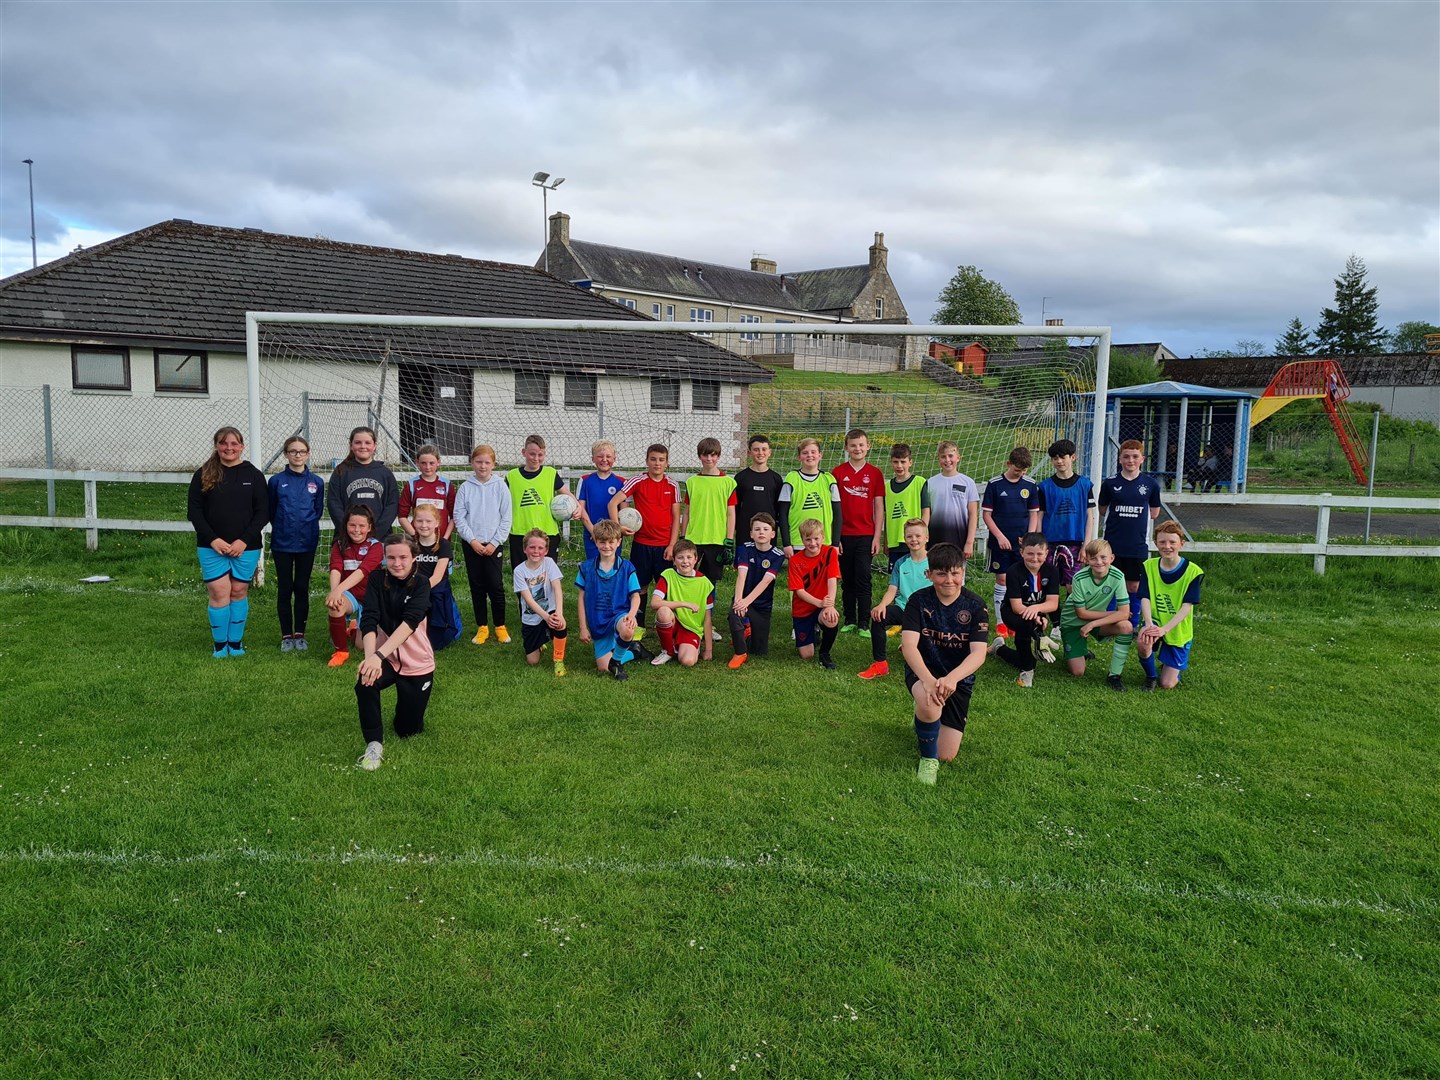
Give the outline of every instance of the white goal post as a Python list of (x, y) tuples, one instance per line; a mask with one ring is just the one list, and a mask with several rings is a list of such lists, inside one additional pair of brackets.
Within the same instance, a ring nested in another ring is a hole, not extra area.
[[(359, 420), (380, 431), (382, 443), (403, 457), (423, 436), (443, 395), (466, 398), (445, 453), (447, 466), (463, 464), (470, 444), (494, 440), (502, 461), (516, 461), (525, 432), (573, 431), (574, 437), (552, 464), (584, 465), (593, 436), (615, 440), (625, 467), (641, 465), (646, 442), (672, 443), (671, 468), (683, 472), (695, 466), (685, 442), (697, 431), (727, 437), (743, 428), (783, 436), (842, 432), (850, 421), (878, 432), (873, 451), (883, 455), (882, 439), (913, 440), (933, 454), (932, 440), (983, 430), (988, 438), (961, 444), (963, 471), (988, 475), (996, 445), (1008, 438), (1043, 451), (1042, 428), (1075, 440), (1093, 478), (1103, 475), (1111, 333), (1110, 327), (841, 323), (721, 323), (452, 317), (302, 312), (246, 312), (249, 439), (257, 466), (276, 459), (281, 442), (297, 431), (325, 443), (315, 454), (317, 465), (338, 455), (336, 441)], [(744, 356), (787, 353), (798, 368), (802, 351), (845, 357), (882, 351), (888, 342), (1008, 338), (1046, 338), (1045, 347), (993, 353), (986, 376), (950, 378), (924, 392), (890, 392), (859, 376), (850, 389), (790, 382), (777, 392)], [(1057, 426), (1061, 397), (1085, 412), (1071, 434)], [(707, 375), (712, 358), (723, 371), (739, 363), (760, 375)], [(675, 383), (674, 400), (656, 403), (654, 383)], [(917, 455), (916, 473), (928, 473), (932, 462)], [(739, 358), (720, 343), (744, 343)], [(522, 400), (522, 381), (539, 396)], [(454, 385), (434, 386), (437, 371)], [(417, 399), (417, 371), (425, 385)], [(882, 346), (856, 346), (852, 338)], [(605, 337), (625, 334), (624, 344)]]

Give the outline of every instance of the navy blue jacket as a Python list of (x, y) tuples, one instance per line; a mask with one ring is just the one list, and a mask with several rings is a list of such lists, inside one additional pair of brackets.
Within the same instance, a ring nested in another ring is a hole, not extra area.
[(288, 468), (268, 480), (272, 550), (294, 554), (315, 552), (319, 543), (319, 523), (325, 510), (325, 481), (308, 469), (298, 474)]

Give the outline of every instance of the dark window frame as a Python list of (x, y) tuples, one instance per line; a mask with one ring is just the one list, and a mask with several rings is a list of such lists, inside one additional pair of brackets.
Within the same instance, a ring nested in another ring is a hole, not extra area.
[[(154, 363), (155, 391), (160, 393), (208, 394), (208, 352), (204, 350), (156, 349), (153, 351)], [(187, 358), (198, 358), (200, 363), (200, 380), (197, 386), (161, 385), (161, 356), (181, 356)]]
[[(550, 407), (550, 373), (544, 372), (515, 370), (514, 375), (514, 402), (517, 407)], [(531, 393), (522, 395), (522, 380), (532, 380), (530, 385)], [(543, 394), (537, 392), (543, 384)]]
[[(720, 382), (713, 380), (692, 380), (692, 411), (718, 412), (720, 408)], [(707, 403), (703, 404), (701, 399), (702, 387), (707, 397)], [(713, 404), (709, 404), (709, 400), (713, 400)]]
[[(130, 392), (132, 388), (131, 356), (129, 347), (120, 346), (72, 345), (72, 388), (79, 390), (101, 390)], [(107, 354), (119, 357), (122, 363), (124, 380), (123, 385), (112, 383), (81, 383), (78, 371), (80, 355), (84, 353)]]
[[(568, 409), (598, 409), (598, 379), (597, 375), (581, 374), (566, 374), (564, 378), (564, 407)], [(572, 394), (572, 384), (577, 391), (582, 385), (588, 392), (588, 400), (571, 400), (578, 395)]]
[[(680, 411), (680, 392), (681, 380), (673, 377), (651, 377), (650, 400), (651, 411)], [(660, 402), (657, 398), (657, 391), (668, 391), (673, 389), (673, 404)]]

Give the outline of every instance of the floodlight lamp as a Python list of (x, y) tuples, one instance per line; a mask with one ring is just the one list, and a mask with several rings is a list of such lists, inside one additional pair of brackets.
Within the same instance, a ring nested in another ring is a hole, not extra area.
[(550, 186), (552, 190), (564, 183), (565, 179), (564, 177), (554, 180)]
[(542, 184), (548, 179), (550, 174), (542, 171), (537, 171), (532, 178), (532, 184)]

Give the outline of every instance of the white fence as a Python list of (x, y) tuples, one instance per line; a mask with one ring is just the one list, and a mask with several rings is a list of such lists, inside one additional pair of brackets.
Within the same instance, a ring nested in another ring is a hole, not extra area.
[[(1230, 505), (1264, 507), (1315, 507), (1316, 511), (1313, 539), (1279, 542), (1198, 541), (1187, 544), (1186, 552), (1311, 555), (1316, 574), (1324, 574), (1327, 556), (1367, 556), (1440, 558), (1440, 543), (1403, 545), (1331, 542), (1329, 521), (1333, 509), (1417, 511), (1440, 516), (1440, 498), (1339, 496), (1328, 493), (1288, 495), (1191, 495), (1176, 493), (1165, 496), (1166, 507)], [(98, 482), (188, 484), (191, 474), (164, 472), (128, 473), (13, 468), (0, 470), (0, 480), (81, 481), (84, 485), (84, 517), (54, 516), (53, 492), (48, 515), (0, 515), (0, 526), (84, 529), (89, 550), (97, 550), (100, 530), (189, 532), (192, 526), (185, 520), (155, 521), (99, 516)], [(560, 474), (573, 484), (582, 473), (562, 470)], [(983, 540), (985, 526), (981, 523), (977, 540)], [(1440, 538), (1440, 519), (1436, 519), (1435, 535)], [(465, 477), (457, 474), (450, 477), (458, 482)], [(329, 521), (321, 521), (322, 529), (329, 529)], [(679, 480), (686, 474), (671, 473)]]

